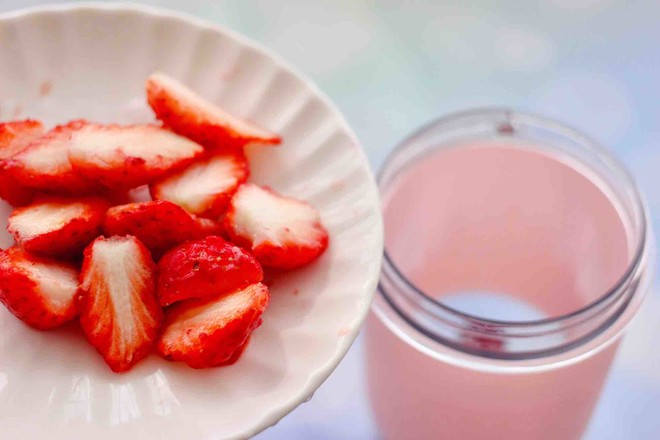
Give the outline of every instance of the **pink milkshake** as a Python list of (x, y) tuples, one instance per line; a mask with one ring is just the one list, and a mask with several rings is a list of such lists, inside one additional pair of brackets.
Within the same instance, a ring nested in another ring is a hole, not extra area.
[(366, 326), (368, 380), (372, 404), (381, 435), (386, 439), (510, 439), (561, 440), (579, 439), (586, 427), (626, 325), (639, 306), (650, 277), (650, 247), (646, 213), (628, 173), (592, 142), (567, 128), (535, 117), (498, 110), (483, 110), (440, 120), (412, 136), (389, 158), (380, 179), (384, 210), (386, 255), (379, 292)]

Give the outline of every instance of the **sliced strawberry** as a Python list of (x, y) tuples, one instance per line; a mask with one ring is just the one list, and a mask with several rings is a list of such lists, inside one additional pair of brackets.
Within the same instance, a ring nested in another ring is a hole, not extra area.
[(151, 351), (157, 338), (162, 321), (162, 312), (155, 295), (156, 267), (147, 250), (135, 237), (124, 237), (98, 238), (85, 250), (80, 282), (81, 293), (78, 299), (81, 325), (88, 340), (104, 358), (113, 371), (120, 372), (128, 370)]
[(157, 346), (158, 351), (168, 360), (183, 361), (193, 368), (203, 368), (222, 365), (227, 365), (236, 361), (244, 349), (253, 330), (261, 324), (261, 316), (269, 303), (269, 292), (265, 285), (257, 283), (225, 295), (219, 295), (204, 299), (195, 299), (182, 302), (167, 309), (162, 333)]
[(20, 121), (12, 121), (0, 123), (0, 158), (3, 159), (9, 158), (20, 152), (30, 143), (44, 134), (44, 128), (42, 123), (38, 121), (29, 119)]
[(13, 206), (23, 206), (31, 202), (34, 196), (34, 191), (26, 186), (21, 184), (18, 180), (13, 177), (13, 173), (8, 171), (3, 162), (0, 162), (0, 198), (4, 200)]
[(12, 175), (25, 186), (41, 190), (63, 192), (69, 194), (91, 194), (97, 190), (98, 186), (87, 180), (71, 167), (68, 156), (68, 152), (73, 134), (86, 125), (86, 121), (73, 121), (65, 125), (58, 126), (33, 142), (23, 151), (15, 155), (12, 159), (7, 161), (7, 166)]
[(151, 125), (133, 125), (129, 126), (88, 124), (79, 125), (71, 134), (68, 157), (74, 168), (84, 176), (97, 181), (109, 188), (132, 188), (149, 182), (160, 177), (169, 171), (186, 165), (203, 152), (203, 147), (166, 129)]
[(7, 160), (11, 159), (26, 148), (29, 144), (43, 135), (44, 131), (43, 125), (40, 122), (32, 120), (27, 120), (23, 121), (16, 121), (4, 123), (0, 123), (0, 197), (14, 206), (20, 206), (30, 203), (34, 194), (33, 190), (21, 184), (13, 175), (9, 170)]
[(162, 73), (155, 73), (147, 80), (147, 99), (159, 120), (176, 132), (193, 140), (209, 148), (240, 148), (249, 143), (274, 144), (279, 144), (282, 140), (278, 135), (242, 119), (232, 115), (202, 98), (180, 82)]
[(251, 184), (243, 184), (232, 199), (225, 220), (226, 231), (232, 241), (251, 250), (258, 260), (265, 266), (282, 269), (293, 269), (310, 263), (320, 256), (328, 246), (328, 233), (321, 224), (319, 213), (312, 207), (306, 203), (279, 195), (273, 191)]
[(122, 189), (115, 190), (109, 189), (102, 189), (96, 194), (109, 202), (111, 206), (113, 206), (130, 203), (132, 202), (130, 195), (128, 190)]
[(251, 338), (251, 334), (243, 344), (234, 351), (229, 359), (220, 363), (216, 366), (229, 366), (235, 364), (240, 358), (248, 346)]
[(32, 327), (43, 330), (60, 326), (76, 317), (77, 312), (74, 300), (78, 290), (78, 269), (71, 264), (32, 255), (17, 247), (13, 247), (5, 251), (0, 251), (0, 301), (16, 316)]
[(216, 232), (218, 228), (217, 223), (210, 221), (201, 221), (177, 205), (167, 201), (152, 201), (148, 202), (134, 203), (112, 207), (107, 212), (103, 224), (103, 228), (106, 235), (135, 235), (145, 246), (151, 250), (155, 258), (161, 256), (164, 252), (178, 244), (188, 241), (202, 238), (210, 233)]
[(105, 212), (110, 206), (104, 199), (91, 197), (75, 199), (56, 197), (47, 197), (39, 200), (25, 207), (17, 209), (10, 215), (8, 229), (15, 239), (22, 247), (31, 252), (53, 256), (69, 257), (81, 252), (89, 243), (101, 233), (101, 227)]
[(111, 189), (107, 188), (98, 192), (100, 196), (110, 201), (113, 206), (134, 203), (150, 201), (152, 200), (151, 196), (149, 193), (149, 185), (142, 185), (138, 187), (130, 189), (123, 188)]
[(213, 220), (201, 217), (196, 217), (197, 229), (195, 235), (197, 238), (201, 238), (213, 235), (218, 236), (224, 236), (225, 232), (223, 223), (218, 221)]
[(246, 181), (249, 173), (248, 163), (243, 153), (217, 153), (202, 161), (196, 162), (175, 174), (150, 185), (150, 191), (153, 199), (168, 200), (181, 206), (193, 214), (213, 218), (217, 218), (224, 213), (232, 196), (240, 184)]
[(157, 294), (161, 305), (166, 306), (181, 300), (193, 298), (199, 298), (231, 292), (249, 285), (263, 281), (263, 271), (261, 266), (255, 258), (242, 249), (227, 242), (222, 237), (210, 236), (201, 240), (184, 243), (168, 251), (158, 263), (159, 275)]

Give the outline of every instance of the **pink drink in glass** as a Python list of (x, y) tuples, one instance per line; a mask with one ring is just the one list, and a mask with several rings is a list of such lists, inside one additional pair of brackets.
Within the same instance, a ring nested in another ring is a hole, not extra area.
[[(649, 276), (645, 212), (627, 175), (596, 152), (575, 150), (587, 141), (534, 117), (497, 111), (481, 111), (445, 120), (412, 138), (390, 159), (381, 178), (384, 211), (386, 259), (379, 293), (366, 326), (367, 367), (371, 401), (381, 434), (386, 439), (508, 439), (561, 440), (579, 439), (584, 432), (617, 349), (623, 328), (637, 309)], [(561, 137), (537, 132), (540, 127)]]

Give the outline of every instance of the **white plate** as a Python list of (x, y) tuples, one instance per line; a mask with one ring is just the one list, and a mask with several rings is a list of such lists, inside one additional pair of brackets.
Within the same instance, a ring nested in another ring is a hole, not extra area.
[[(377, 190), (358, 142), (340, 114), (315, 87), (268, 52), (236, 34), (199, 20), (139, 6), (86, 6), (48, 7), (0, 15), (0, 120), (31, 117), (53, 124), (80, 117), (101, 122), (145, 122), (154, 120), (142, 90), (146, 77), (156, 69), (177, 77), (212, 100), (283, 135), (284, 143), (280, 148), (251, 148), (253, 180), (310, 202), (319, 209), (332, 238), (329, 250), (316, 264), (278, 279), (272, 287), (272, 303), (245, 354), (235, 366), (197, 371), (178, 363), (168, 363), (153, 354), (125, 375), (113, 374), (75, 326), (48, 333), (31, 330), (4, 310), (0, 310), (0, 436), (4, 439), (208, 439), (249, 437), (271, 425), (309, 397), (339, 363), (356, 336), (375, 290), (382, 253), (382, 228)], [(0, 243), (4, 248), (12, 242), (4, 232)], [(10, 208), (2, 204), (0, 218), (5, 219)]]

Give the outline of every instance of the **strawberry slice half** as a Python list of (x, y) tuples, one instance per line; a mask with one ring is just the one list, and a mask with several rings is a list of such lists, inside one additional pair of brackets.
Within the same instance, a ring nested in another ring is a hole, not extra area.
[(227, 366), (232, 365), (238, 361), (248, 346), (251, 338), (251, 334), (243, 344), (234, 351), (229, 359), (214, 366)]
[(86, 123), (78, 126), (71, 134), (68, 152), (68, 158), (75, 169), (84, 176), (99, 182), (109, 188), (132, 188), (149, 182), (164, 175), (169, 171), (186, 165), (203, 152), (203, 147), (166, 129), (151, 125), (132, 125), (128, 126), (112, 125), (103, 125)]
[(281, 269), (293, 269), (309, 264), (320, 256), (327, 248), (329, 239), (327, 232), (321, 223), (318, 211), (307, 203), (282, 196), (272, 191), (253, 184), (244, 184), (238, 190), (230, 202), (230, 206), (225, 218), (225, 229), (231, 240), (237, 244), (251, 250), (257, 259), (265, 266)]
[(34, 191), (20, 183), (9, 170), (7, 160), (11, 159), (26, 148), (29, 144), (43, 135), (45, 131), (43, 125), (39, 121), (29, 120), (0, 123), (0, 197), (14, 206), (21, 206), (30, 203), (34, 195)]
[(77, 310), (75, 304), (75, 298), (78, 291), (78, 270), (74, 265), (47, 258), (34, 256), (19, 248), (13, 247), (0, 252), (0, 300), (7, 307), (10, 312), (30, 326), (42, 330), (58, 327), (74, 319), (77, 315)]
[(78, 120), (56, 127), (31, 143), (27, 148), (14, 156), (11, 160), (7, 161), (8, 168), (12, 175), (22, 184), (28, 187), (46, 191), (59, 192), (70, 194), (92, 194), (99, 188), (94, 183), (86, 179), (72, 167), (68, 157), (69, 148), (73, 134), (88, 123)]
[(12, 121), (0, 123), (0, 159), (6, 159), (12, 157), (23, 150), (30, 143), (43, 135), (45, 131), (42, 123), (38, 121), (29, 119), (20, 121)]
[(269, 303), (269, 291), (265, 285), (257, 283), (231, 293), (204, 299), (195, 299), (182, 302), (170, 307), (166, 312), (163, 330), (157, 345), (157, 350), (168, 360), (186, 362), (190, 367), (198, 369), (234, 363), (242, 353), (252, 332), (261, 324), (261, 316)]
[(182, 170), (150, 185), (151, 196), (155, 199), (168, 200), (184, 208), (194, 214), (207, 217), (218, 218), (224, 213), (232, 196), (241, 184), (247, 180), (249, 173), (248, 163), (243, 153), (218, 153), (212, 155), (204, 160), (196, 162)]
[(209, 148), (240, 148), (250, 143), (271, 144), (278, 144), (282, 141), (278, 135), (233, 115), (204, 99), (183, 84), (171, 77), (159, 72), (150, 76), (146, 84), (147, 100), (159, 120), (176, 132), (193, 140)]
[(175, 204), (168, 201), (159, 200), (139, 203), (133, 203), (112, 207), (106, 213), (103, 225), (103, 229), (106, 235), (134, 235), (148, 248), (152, 251), (155, 258), (159, 258), (164, 252), (181, 243), (191, 240), (199, 239), (211, 234), (218, 233), (219, 225), (211, 220), (202, 221)]
[(81, 293), (78, 298), (81, 325), (88, 340), (102, 356), (113, 371), (120, 372), (128, 370), (151, 351), (157, 338), (162, 321), (162, 311), (157, 302), (155, 294), (156, 268), (147, 249), (134, 237), (125, 237), (97, 238), (85, 251), (80, 280)]
[(8, 230), (22, 247), (31, 252), (53, 256), (71, 257), (79, 253), (94, 239), (101, 233), (101, 227), (105, 212), (109, 207), (109, 203), (103, 199), (92, 197), (74, 199), (58, 197), (47, 197), (39, 200), (27, 206), (16, 209), (8, 218)]
[(263, 271), (261, 266), (255, 258), (239, 247), (226, 242), (222, 237), (210, 236), (203, 239), (182, 244), (172, 249), (165, 254), (158, 263), (159, 275), (157, 294), (161, 305), (166, 306), (181, 300), (193, 298), (200, 298), (216, 294), (227, 293), (261, 281), (263, 277)]
[(224, 225), (221, 221), (217, 221), (201, 217), (196, 217), (195, 238), (201, 238), (209, 236), (220, 236), (224, 237), (225, 234)]

